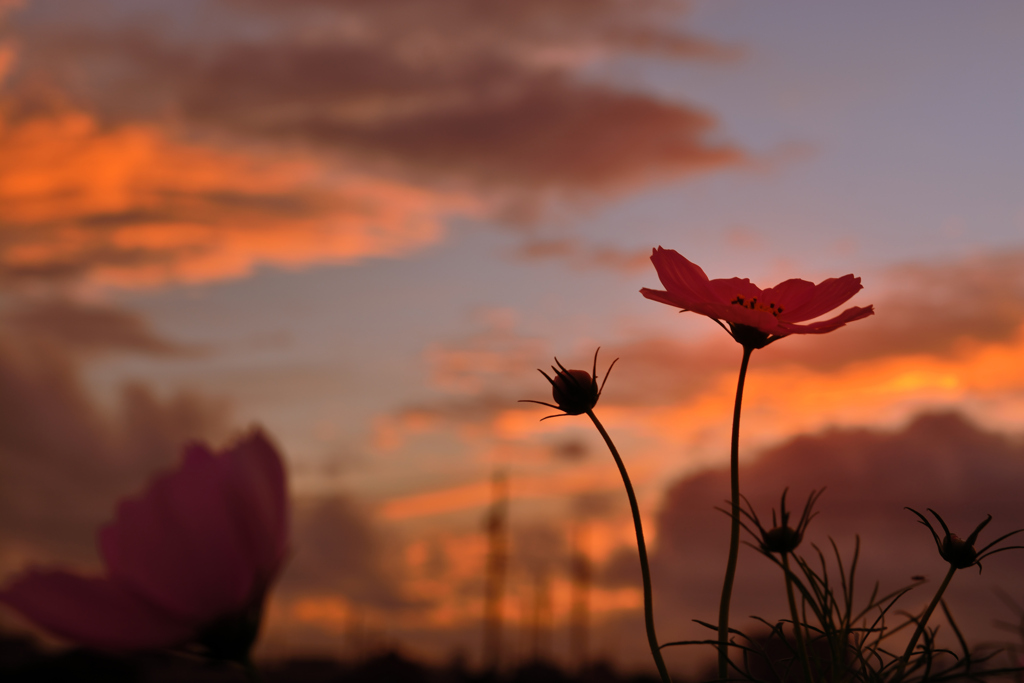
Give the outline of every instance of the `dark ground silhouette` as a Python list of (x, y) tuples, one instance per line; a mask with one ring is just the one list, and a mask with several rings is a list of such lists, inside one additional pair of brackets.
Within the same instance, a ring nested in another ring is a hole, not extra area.
[[(245, 683), (248, 679), (242, 670), (234, 665), (216, 664), (196, 658), (166, 654), (119, 656), (78, 649), (55, 653), (45, 651), (29, 638), (13, 636), (0, 636), (0, 680), (7, 683)], [(385, 652), (358, 662), (343, 662), (330, 659), (296, 659), (273, 663), (262, 663), (257, 667), (265, 683), (658, 683), (654, 677), (618, 674), (610, 665), (596, 663), (579, 672), (567, 672), (550, 663), (534, 662), (497, 674), (469, 670), (464, 663), (457, 661), (441, 666), (426, 665), (407, 658), (398, 652)]]

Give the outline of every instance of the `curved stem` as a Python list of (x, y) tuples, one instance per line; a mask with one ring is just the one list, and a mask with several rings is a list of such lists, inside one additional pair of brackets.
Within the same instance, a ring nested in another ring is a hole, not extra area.
[(939, 603), (944, 592), (957, 569), (952, 563), (949, 570), (931, 602), (919, 621), (916, 629), (900, 662), (895, 680), (897, 681), (901, 679), (904, 669), (908, 663), (918, 640), (924, 629), (934, 610)]
[(625, 486), (631, 509), (635, 530), (642, 574), (646, 631), (651, 652), (663, 683), (671, 683), (660, 649), (656, 635), (653, 614), (653, 601), (649, 565), (639, 509), (635, 494), (625, 466), (612, 440), (592, 410), (587, 409), (587, 413), (599, 431), (610, 451), (616, 463)]
[(804, 681), (810, 683), (814, 680), (811, 676), (810, 664), (799, 617), (796, 606), (792, 584), (792, 576), (788, 560), (788, 553), (783, 552), (783, 566), (785, 574), (786, 591), (790, 609), (792, 623), (799, 656), (802, 664), (804, 675)]
[(730, 460), (731, 480), (731, 526), (729, 554), (720, 604), (719, 619), (718, 647), (719, 679), (727, 680), (729, 659), (728, 652), (729, 610), (738, 557), (740, 529), (740, 497), (738, 463), (738, 444), (742, 397), (746, 373), (753, 348), (745, 345), (744, 348), (735, 400), (732, 431)]

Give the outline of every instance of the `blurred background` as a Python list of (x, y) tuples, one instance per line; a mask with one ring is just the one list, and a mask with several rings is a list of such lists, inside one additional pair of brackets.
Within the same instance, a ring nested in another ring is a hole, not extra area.
[[(1024, 525), (1024, 119), (1024, 5), (1012, 0), (970, 4), (924, 0), (827, 5), (793, 0), (756, 4), (725, 0), (178, 0), (0, 0), (0, 581), (38, 563), (99, 571), (93, 536), (119, 500), (174, 463), (185, 440), (204, 439), (219, 447), (261, 424), (286, 454), (294, 499), (293, 556), (269, 604), (260, 656), (359, 656), (395, 646), (417, 658), (509, 666), (539, 657), (570, 667), (598, 659), (648, 669), (633, 528), (615, 465), (585, 417), (538, 421), (551, 412), (518, 399), (550, 400), (550, 385), (535, 371), (553, 360), (588, 370), (599, 345), (598, 373), (619, 358), (598, 408), (634, 476), (652, 552), (658, 629), (662, 641), (704, 636), (692, 619), (714, 620), (725, 560), (727, 463), (731, 406), (741, 349), (710, 320), (642, 299), (640, 287), (661, 288), (648, 256), (654, 246), (677, 249), (713, 277), (747, 277), (764, 288), (792, 276), (816, 281), (853, 272), (865, 285), (850, 305), (875, 305), (876, 315), (827, 335), (787, 339), (753, 354), (741, 438), (744, 490), (763, 518), (789, 485), (792, 506), (827, 484), (810, 540), (834, 538), (845, 554), (861, 534), (863, 585), (895, 589), (921, 574), (932, 581), (907, 596), (906, 609), (923, 606), (945, 570), (929, 535), (902, 506), (935, 507), (962, 537), (993, 513), (982, 541)], [(1022, 558), (1008, 552), (957, 576), (947, 596), (973, 640), (1015, 638), (992, 627), (992, 619), (1020, 620)], [(782, 616), (781, 577), (748, 547), (743, 551), (733, 619), (740, 628), (755, 628), (747, 615)], [(669, 666), (691, 670), (705, 653), (676, 649)], [(11, 611), (0, 611), (0, 629), (18, 633), (29, 626)]]

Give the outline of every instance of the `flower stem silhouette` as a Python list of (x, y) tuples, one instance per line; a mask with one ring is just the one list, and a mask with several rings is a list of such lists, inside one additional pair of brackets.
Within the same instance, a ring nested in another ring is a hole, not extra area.
[(595, 425), (613, 456), (625, 486), (634, 523), (643, 582), (646, 633), (651, 651), (663, 683), (671, 683), (660, 649), (656, 635), (653, 617), (653, 601), (649, 565), (639, 508), (631, 482), (624, 464), (611, 438), (592, 410), (603, 392), (604, 383), (618, 359), (609, 366), (604, 379), (599, 386), (597, 382), (597, 349), (595, 353), (592, 372), (568, 369), (555, 359), (556, 366), (552, 366), (554, 378), (540, 371), (551, 385), (554, 404), (528, 399), (520, 400), (547, 406), (562, 412), (541, 419), (542, 420), (565, 415), (588, 415)]
[[(813, 508), (824, 489), (812, 491), (795, 526), (790, 525), (791, 512), (786, 509), (787, 488), (783, 491), (778, 518), (773, 508), (771, 525), (768, 529), (763, 525), (752, 505), (745, 499), (748, 509), (740, 512), (749, 520), (750, 526), (741, 521), (741, 525), (757, 540), (759, 550), (783, 570), (786, 592), (795, 639), (804, 675), (804, 681), (812, 681), (807, 645), (810, 635), (809, 627), (800, 618), (794, 595), (793, 584), (801, 585), (791, 569), (788, 558), (799, 546), (811, 520), (817, 515)], [(780, 561), (773, 557), (776, 553), (782, 556)], [(798, 566), (802, 566), (800, 559), (796, 558)]]
[(987, 516), (965, 540), (951, 532), (942, 517), (933, 509), (927, 508), (938, 522), (944, 533), (941, 538), (925, 516), (913, 508), (905, 507), (918, 517), (918, 521), (930, 531), (939, 554), (950, 566), (946, 576), (933, 599), (919, 621), (906, 650), (899, 663), (896, 680), (900, 679), (921, 634), (956, 571), (977, 565), (981, 572), (981, 561), (994, 554), (1008, 550), (1024, 549), (1024, 546), (1007, 546), (997, 547), (1002, 541), (1024, 531), (1024, 529), (1017, 529), (1001, 536), (980, 549), (975, 549), (975, 544), (981, 531), (992, 521), (992, 515)]
[(943, 581), (936, 592), (935, 596), (918, 622), (917, 627), (900, 661), (895, 680), (899, 681), (916, 645), (918, 640), (936, 607), (940, 602), (943, 595), (957, 569), (952, 563)]
[(873, 307), (851, 307), (830, 319), (810, 322), (842, 305), (861, 289), (860, 278), (850, 275), (825, 280), (817, 284), (799, 279), (790, 279), (768, 289), (761, 289), (745, 278), (709, 279), (702, 269), (675, 251), (659, 247), (653, 250), (651, 259), (665, 290), (642, 288), (641, 293), (645, 298), (710, 317), (744, 348), (735, 404), (730, 464), (731, 474), (731, 521), (730, 549), (719, 611), (718, 663), (720, 679), (727, 679), (729, 659), (729, 610), (738, 556), (740, 520), (740, 501), (738, 471), (738, 436), (743, 385), (751, 352), (792, 334), (821, 334), (831, 332), (849, 323), (873, 315)]
[(670, 679), (661, 653), (656, 634), (653, 616), (653, 607), (652, 586), (648, 559), (641, 518), (637, 501), (631, 482), (624, 464), (612, 440), (592, 410), (587, 408), (586, 413), (592, 420), (608, 447), (616, 463), (625, 486), (631, 509), (635, 529), (643, 582), (644, 605), (646, 633), (651, 651), (663, 683), (670, 683)]
[(742, 398), (745, 380), (751, 354), (754, 348), (748, 345), (743, 345), (743, 353), (738, 382), (734, 408), (731, 443), (730, 464), (731, 504), (730, 516), (731, 520), (730, 545), (729, 553), (720, 603), (718, 627), (718, 653), (719, 677), (723, 680), (727, 678), (729, 659), (728, 653), (729, 619), (729, 612), (732, 590), (735, 578), (739, 547), (740, 525), (740, 493), (738, 463), (738, 445)]
[(789, 553), (782, 553), (782, 558), (787, 596), (798, 653), (803, 669), (805, 681), (809, 682), (813, 681), (803, 631), (796, 606), (793, 589), (793, 578), (788, 559)]

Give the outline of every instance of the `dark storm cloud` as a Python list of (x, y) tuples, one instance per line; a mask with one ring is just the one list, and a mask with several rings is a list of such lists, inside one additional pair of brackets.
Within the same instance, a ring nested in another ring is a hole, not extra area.
[[(903, 506), (937, 509), (957, 535), (965, 537), (990, 513), (994, 519), (979, 538), (980, 546), (1011, 530), (1024, 527), (1020, 493), (1024, 488), (1024, 445), (1019, 438), (984, 431), (955, 413), (920, 416), (898, 432), (861, 429), (838, 429), (796, 438), (741, 466), (741, 489), (763, 521), (778, 506), (783, 490), (789, 487), (788, 507), (799, 511), (811, 490), (827, 487), (800, 552), (813, 556), (812, 541), (830, 552), (827, 537), (833, 537), (848, 563), (858, 534), (863, 544), (857, 579), (866, 591), (877, 579), (885, 592), (909, 584), (912, 575), (925, 575), (930, 581), (902, 601), (903, 609), (919, 610), (926, 602), (949, 566), (938, 556), (933, 539)], [(696, 617), (714, 622), (727, 551), (728, 519), (714, 507), (724, 507), (729, 489), (728, 472), (721, 468), (688, 478), (670, 488), (658, 517), (657, 549), (653, 558), (656, 592), (662, 602), (660, 611), (671, 624), (664, 637), (692, 637), (700, 633), (685, 622)], [(974, 639), (991, 638), (990, 620), (1009, 616), (991, 591), (998, 586), (1020, 599), (1019, 575), (1024, 566), (1024, 552), (1012, 551), (986, 560), (983, 576), (973, 569), (957, 573), (947, 598), (961, 624)], [(746, 546), (741, 551), (734, 614), (739, 626), (750, 625), (747, 615), (756, 614), (771, 619), (782, 617), (785, 602), (779, 570)], [(629, 576), (625, 563), (618, 572), (608, 569), (608, 578)]]

